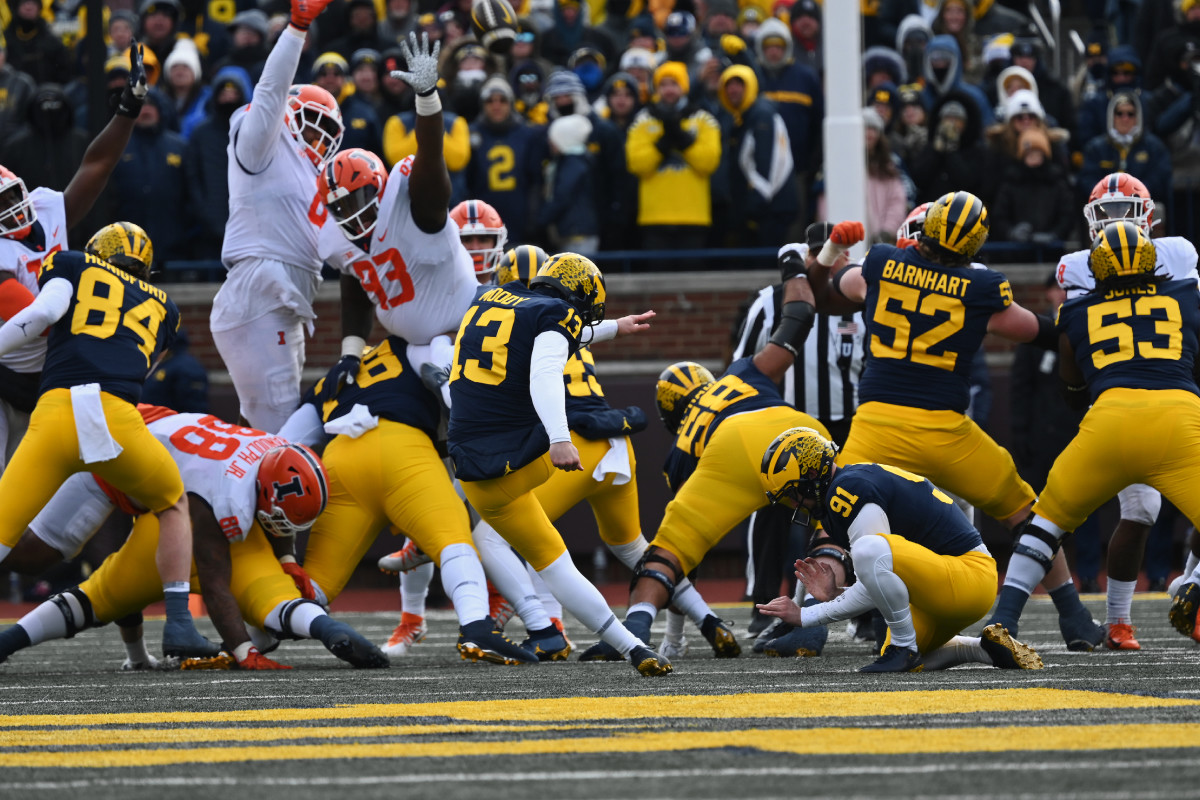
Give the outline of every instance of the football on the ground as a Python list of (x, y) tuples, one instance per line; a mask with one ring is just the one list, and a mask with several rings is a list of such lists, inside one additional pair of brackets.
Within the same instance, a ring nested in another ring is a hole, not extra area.
[(503, 55), (508, 53), (514, 41), (518, 24), (516, 14), (507, 0), (473, 0), (471, 8), (472, 27), (481, 44), (493, 53)]

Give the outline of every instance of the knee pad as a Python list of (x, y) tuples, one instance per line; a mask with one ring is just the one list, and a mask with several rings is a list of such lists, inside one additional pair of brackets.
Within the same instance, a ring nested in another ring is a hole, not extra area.
[(1162, 498), (1160, 493), (1151, 487), (1143, 484), (1136, 484), (1127, 487), (1118, 494), (1121, 519), (1151, 527), (1156, 521), (1161, 507)]
[(117, 626), (121, 628), (135, 628), (142, 625), (144, 621), (143, 613), (139, 610), (114, 621)]
[[(91, 601), (78, 587), (74, 587), (64, 592), (53, 595), (50, 599), (62, 614), (66, 623), (67, 632), (65, 638), (73, 638), (78, 632), (94, 627), (99, 627), (96, 622)], [(79, 605), (80, 611), (76, 613), (71, 597)]]
[[(668, 595), (668, 604), (672, 599), (677, 585), (684, 577), (682, 571), (673, 563), (660, 554), (661, 548), (652, 545), (647, 548), (633, 570), (634, 574), (630, 586), (630, 591), (633, 591), (639, 579), (646, 578), (656, 581), (666, 588)], [(663, 564), (670, 568), (670, 576), (659, 570), (650, 568), (648, 564)]]
[[(1027, 556), (1040, 564), (1048, 572), (1062, 544), (1062, 540), (1032, 522), (1033, 515), (1031, 514), (1013, 530), (1016, 538), (1012, 553)], [(1022, 539), (1027, 536), (1045, 543), (1051, 551), (1049, 556), (1033, 546), (1023, 543)]]
[(291, 619), (296, 610), (307, 603), (322, 608), (319, 603), (302, 598), (292, 600), (285, 603), (279, 614), (280, 620), (278, 629), (268, 626), (264, 620), (264, 630), (276, 638), (281, 639), (298, 639), (305, 638), (296, 635), (292, 630), (290, 625)]

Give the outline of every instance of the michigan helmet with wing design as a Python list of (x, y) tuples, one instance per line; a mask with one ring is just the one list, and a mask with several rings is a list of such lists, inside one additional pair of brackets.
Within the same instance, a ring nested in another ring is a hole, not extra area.
[(922, 231), (931, 203), (926, 202), (919, 205), (910, 212), (896, 232), (897, 245), (901, 245), (904, 242), (911, 243), (916, 242)]
[(8, 169), (0, 165), (0, 235), (24, 235), (36, 220), (37, 216), (24, 181)]
[(769, 502), (775, 504), (783, 502), (801, 509), (804, 498), (816, 501), (810, 515), (815, 518), (823, 517), (825, 497), (833, 476), (835, 459), (838, 451), (836, 445), (812, 428), (798, 427), (786, 430), (773, 440), (764, 453), (760, 468), (760, 479)]
[(1146, 232), (1132, 220), (1120, 220), (1106, 224), (1094, 240), (1089, 257), (1089, 266), (1098, 285), (1140, 284), (1155, 273), (1156, 266), (1156, 249)]
[(534, 245), (523, 245), (508, 250), (500, 261), (496, 271), (497, 275), (497, 283), (501, 285), (515, 281), (519, 281), (528, 287), (533, 277), (549, 257), (543, 249)]
[(507, 242), (507, 229), (495, 208), (486, 202), (478, 200), (466, 200), (455, 206), (450, 212), (450, 216), (459, 227), (461, 238), (474, 237), (494, 237), (491, 247), (465, 247), (473, 260), (477, 276), (492, 274), (496, 269)]
[(603, 277), (598, 267), (589, 259), (576, 253), (565, 252), (550, 256), (531, 280), (531, 287), (542, 285), (552, 287), (578, 311), (585, 325), (592, 325), (603, 321), (605, 313), (606, 290)]
[(149, 280), (153, 258), (153, 247), (150, 238), (142, 228), (131, 222), (121, 221), (104, 226), (90, 238), (85, 246), (85, 252), (98, 257), (132, 275), (143, 280)]
[(672, 434), (676, 434), (688, 404), (697, 391), (707, 385), (713, 383), (716, 379), (708, 369), (698, 363), (689, 361), (681, 361), (668, 366), (660, 375), (656, 384), (656, 402), (660, 418), (668, 431)]
[(945, 194), (928, 209), (923, 227), (921, 242), (934, 245), (944, 253), (968, 260), (978, 252), (988, 238), (989, 224), (987, 211), (982, 201), (976, 195), (963, 191)]
[(318, 177), (318, 195), (325, 203), (331, 215), (350, 242), (356, 242), (370, 235), (377, 222), (380, 198), (386, 185), (387, 173), (382, 160), (369, 151), (359, 148), (352, 148), (339, 153), (325, 165)]
[(1111, 173), (1100, 180), (1093, 188), (1083, 212), (1091, 235), (1094, 240), (1109, 222), (1122, 219), (1134, 222), (1149, 236), (1154, 223), (1153, 214), (1155, 205), (1145, 184), (1140, 180), (1126, 173)]
[(257, 500), (256, 519), (265, 532), (275, 537), (291, 537), (310, 528), (314, 521), (326, 507), (329, 495), (327, 472), (319, 457), (305, 445), (290, 443), (269, 450), (262, 458), (257, 477)]
[(327, 90), (315, 85), (292, 85), (288, 94), (286, 117), (287, 128), (296, 141), (303, 146), (308, 157), (318, 169), (334, 157), (340, 146), (344, 131), (344, 126), (340, 109), (335, 99)]

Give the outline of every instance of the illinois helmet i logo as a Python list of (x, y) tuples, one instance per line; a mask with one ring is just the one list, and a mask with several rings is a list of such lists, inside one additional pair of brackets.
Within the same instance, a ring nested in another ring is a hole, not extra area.
[(327, 505), (329, 494), (327, 473), (321, 461), (311, 449), (301, 444), (288, 444), (269, 450), (262, 460), (257, 477), (258, 491), (256, 519), (265, 532), (277, 537), (291, 537), (308, 529)]

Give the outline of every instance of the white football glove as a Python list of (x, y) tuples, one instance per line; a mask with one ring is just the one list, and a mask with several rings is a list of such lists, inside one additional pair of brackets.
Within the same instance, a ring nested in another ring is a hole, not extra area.
[(401, 41), (399, 45), (409, 71), (392, 71), (391, 77), (406, 82), (419, 95), (428, 95), (435, 91), (438, 83), (438, 57), (440, 50), (440, 42), (435, 42), (431, 50), (427, 33), (422, 33), (419, 44), (415, 32), (410, 32), (407, 41)]

